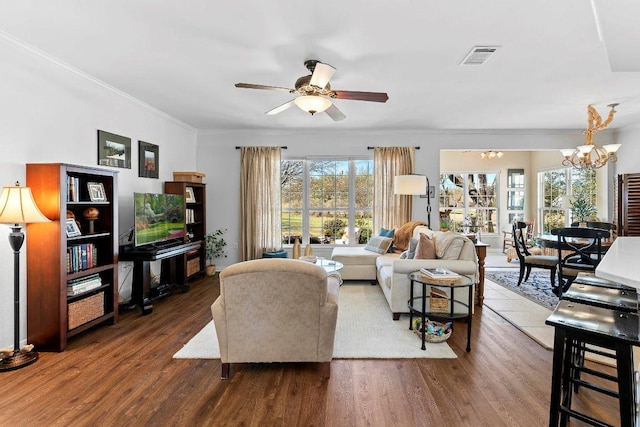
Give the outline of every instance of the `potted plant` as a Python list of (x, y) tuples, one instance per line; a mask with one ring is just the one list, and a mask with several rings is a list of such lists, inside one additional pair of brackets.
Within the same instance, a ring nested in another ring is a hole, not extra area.
[(228, 230), (224, 229), (218, 229), (213, 232), (205, 234), (206, 257), (208, 261), (206, 268), (206, 274), (210, 276), (214, 275), (216, 271), (216, 266), (213, 262), (214, 259), (228, 256), (224, 250), (227, 244), (227, 243), (224, 239), (224, 233)]
[(586, 226), (586, 221), (590, 219), (597, 214), (597, 208), (592, 204), (588, 200), (584, 193), (578, 193), (573, 201), (570, 202), (571, 206), (571, 210), (574, 221), (578, 221), (580, 224), (580, 226)]

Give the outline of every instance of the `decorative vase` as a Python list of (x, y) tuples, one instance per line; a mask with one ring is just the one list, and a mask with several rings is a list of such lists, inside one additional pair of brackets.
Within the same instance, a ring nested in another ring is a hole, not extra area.
[(97, 219), (99, 215), (99, 211), (97, 208), (93, 207), (87, 207), (83, 212), (83, 217), (88, 220), (93, 219)]
[(313, 253), (312, 249), (311, 244), (307, 244), (305, 248), (304, 255), (307, 256), (312, 256), (313, 254)]
[(292, 259), (298, 259), (301, 255), (301, 244), (299, 240), (299, 239), (296, 238), (292, 249)]
[(216, 272), (216, 265), (214, 264), (209, 264), (211, 265), (207, 265), (205, 269), (207, 277), (208, 276), (214, 276)]
[(99, 211), (97, 208), (93, 207), (87, 207), (83, 212), (83, 217), (88, 221), (89, 227), (88, 233), (91, 234), (95, 233), (94, 227), (94, 223), (96, 219), (97, 219), (99, 215)]

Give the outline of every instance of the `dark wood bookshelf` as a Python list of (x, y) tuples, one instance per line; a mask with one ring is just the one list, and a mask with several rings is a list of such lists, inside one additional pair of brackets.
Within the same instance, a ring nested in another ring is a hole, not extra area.
[[(118, 318), (118, 218), (117, 171), (96, 167), (90, 167), (60, 163), (27, 163), (27, 186), (31, 187), (34, 199), (41, 210), (52, 222), (27, 225), (27, 330), (28, 342), (34, 344), (39, 351), (64, 351), (68, 338), (105, 322), (115, 324)], [(67, 296), (68, 280), (80, 279), (98, 274), (103, 285), (77, 295)], [(82, 260), (87, 264), (84, 270), (76, 264), (78, 271), (68, 270), (68, 249), (80, 245), (92, 245), (91, 252), (82, 254)], [(107, 200), (92, 201), (86, 183), (101, 183)], [(69, 215), (74, 216), (83, 235), (67, 238), (66, 221)], [(89, 222), (82, 214), (89, 207), (98, 208), (98, 216), (94, 221), (94, 232), (89, 234)], [(74, 187), (75, 197), (70, 197), (70, 185)]]
[[(184, 264), (184, 280), (185, 282), (204, 273), (206, 257), (205, 241), (206, 227), (206, 184), (180, 181), (167, 181), (164, 185), (164, 193), (184, 195), (185, 199), (186, 210), (185, 217), (185, 232), (187, 236), (187, 241), (202, 241), (200, 247), (196, 250), (190, 251), (181, 257)], [(191, 188), (195, 199), (189, 201), (187, 195), (187, 188)]]

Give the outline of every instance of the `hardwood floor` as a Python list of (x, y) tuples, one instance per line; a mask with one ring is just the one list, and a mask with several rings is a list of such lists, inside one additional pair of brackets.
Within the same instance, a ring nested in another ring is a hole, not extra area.
[[(210, 306), (220, 292), (217, 279), (206, 278), (193, 283), (190, 292), (155, 301), (153, 314), (142, 317), (138, 309), (121, 312), (118, 325), (99, 327), (72, 339), (64, 353), (43, 353), (35, 364), (17, 371), (0, 373), (0, 425), (23, 426), (148, 426), (500, 426), (542, 426), (548, 424), (548, 416), (552, 352), (547, 351), (488, 309), (477, 308), (473, 323), (472, 352), (465, 353), (466, 334), (456, 331), (448, 342), (457, 355), (458, 359), (334, 360), (331, 364), (331, 379), (321, 380), (315, 364), (232, 365), (230, 380), (220, 381), (220, 360), (174, 360), (171, 356), (211, 320)], [(617, 424), (617, 401), (583, 389), (574, 398), (574, 404), (612, 424)]]

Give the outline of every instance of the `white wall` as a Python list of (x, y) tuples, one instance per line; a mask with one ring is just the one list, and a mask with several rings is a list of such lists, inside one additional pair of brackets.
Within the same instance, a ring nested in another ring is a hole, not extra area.
[[(0, 144), (3, 154), (0, 164), (0, 185), (12, 185), (17, 180), (25, 184), (25, 164), (39, 162), (60, 162), (84, 165), (97, 165), (97, 129), (103, 130), (132, 138), (132, 169), (119, 169), (119, 233), (123, 233), (133, 225), (132, 192), (163, 192), (163, 181), (172, 180), (173, 170), (195, 170), (196, 130), (178, 121), (49, 58), (27, 49), (0, 33), (0, 91), (2, 98), (0, 105)], [(0, 224), (0, 348), (13, 347), (13, 254), (6, 239), (10, 228)], [(138, 178), (138, 139), (159, 145), (159, 179)], [(21, 344), (26, 343), (26, 267), (26, 243), (21, 253)]]
[(618, 153), (618, 160), (614, 165), (615, 174), (619, 174), (640, 173), (640, 123), (638, 125), (621, 130), (617, 134), (616, 142), (622, 144), (622, 145)]
[[(440, 150), (471, 149), (476, 150), (489, 149), (513, 150), (517, 147), (523, 150), (556, 150), (581, 144), (584, 138), (580, 131), (568, 132), (470, 132), (421, 132), (403, 131), (374, 133), (365, 131), (340, 132), (335, 130), (309, 132), (301, 130), (296, 132), (253, 131), (231, 132), (201, 132), (198, 137), (197, 158), (198, 171), (206, 173), (208, 207), (207, 212), (207, 227), (210, 231), (219, 228), (228, 228), (227, 240), (230, 244), (228, 257), (216, 263), (224, 267), (238, 261), (238, 251), (233, 245), (239, 241), (239, 172), (240, 153), (235, 146), (288, 146), (287, 150), (283, 151), (283, 157), (299, 157), (328, 154), (341, 155), (374, 155), (368, 146), (421, 146), (416, 152), (416, 173), (427, 174), (436, 189), (440, 168)], [(413, 218), (425, 220), (427, 199), (414, 197)], [(438, 193), (432, 201), (432, 227), (438, 228)], [(461, 156), (457, 161), (466, 166)], [(315, 251), (317, 255), (327, 256), (327, 254)], [(557, 165), (562, 160), (558, 153)]]

